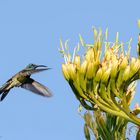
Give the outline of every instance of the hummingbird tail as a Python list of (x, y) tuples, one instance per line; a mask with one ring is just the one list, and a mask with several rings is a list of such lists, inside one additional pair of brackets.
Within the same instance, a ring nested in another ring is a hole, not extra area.
[(2, 94), (1, 98), (0, 99), (1, 102), (6, 96), (10, 90), (10, 88), (8, 87), (10, 84), (11, 83), (7, 82), (0, 88), (0, 94)]
[(9, 91), (8, 89), (7, 91), (3, 92), (2, 97), (1, 95), (0, 101), (2, 101), (7, 95)]
[(7, 90), (6, 88), (9, 86), (9, 83), (6, 83), (3, 85), (2, 86), (0, 89), (0, 94), (1, 94)]

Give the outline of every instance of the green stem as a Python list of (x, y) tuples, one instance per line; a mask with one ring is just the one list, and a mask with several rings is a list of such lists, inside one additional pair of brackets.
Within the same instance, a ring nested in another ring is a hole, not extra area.
[[(140, 120), (138, 118), (131, 115), (133, 117), (131, 118), (129, 114), (129, 116), (125, 113), (120, 110), (120, 112), (116, 111), (113, 110), (103, 105), (97, 100), (94, 98), (92, 98), (92, 101), (98, 105), (101, 109), (107, 112), (115, 115), (118, 116), (122, 117), (126, 119), (131, 122), (136, 123), (134, 124), (140, 125)], [(132, 120), (132, 118), (133, 118), (133, 119)]]

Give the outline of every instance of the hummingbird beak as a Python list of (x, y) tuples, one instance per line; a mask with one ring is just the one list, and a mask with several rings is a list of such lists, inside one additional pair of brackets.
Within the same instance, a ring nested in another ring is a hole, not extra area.
[(45, 70), (52, 69), (47, 67), (48, 66), (42, 65), (36, 65), (35, 69), (38, 70), (42, 70), (40, 71)]

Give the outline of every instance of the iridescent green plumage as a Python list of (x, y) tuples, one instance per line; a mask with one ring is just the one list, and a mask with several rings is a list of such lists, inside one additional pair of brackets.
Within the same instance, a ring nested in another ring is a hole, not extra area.
[(10, 90), (14, 87), (21, 87), (25, 89), (29, 90), (35, 93), (40, 95), (49, 97), (52, 96), (52, 95), (48, 88), (31, 78), (30, 77), (32, 74), (36, 73), (46, 70), (50, 69), (48, 67), (43, 65), (29, 64), (27, 67), (16, 74), (5, 83), (0, 89), (0, 94), (2, 94), (1, 99), (0, 98), (1, 102), (6, 96)]

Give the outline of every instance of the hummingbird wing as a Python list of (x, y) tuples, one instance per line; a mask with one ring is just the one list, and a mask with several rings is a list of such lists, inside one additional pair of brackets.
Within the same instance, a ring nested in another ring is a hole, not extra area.
[(50, 90), (45, 86), (38, 82), (30, 78), (27, 83), (21, 85), (22, 88), (32, 91), (32, 92), (37, 94), (43, 96), (49, 97), (53, 95), (52, 94)]

